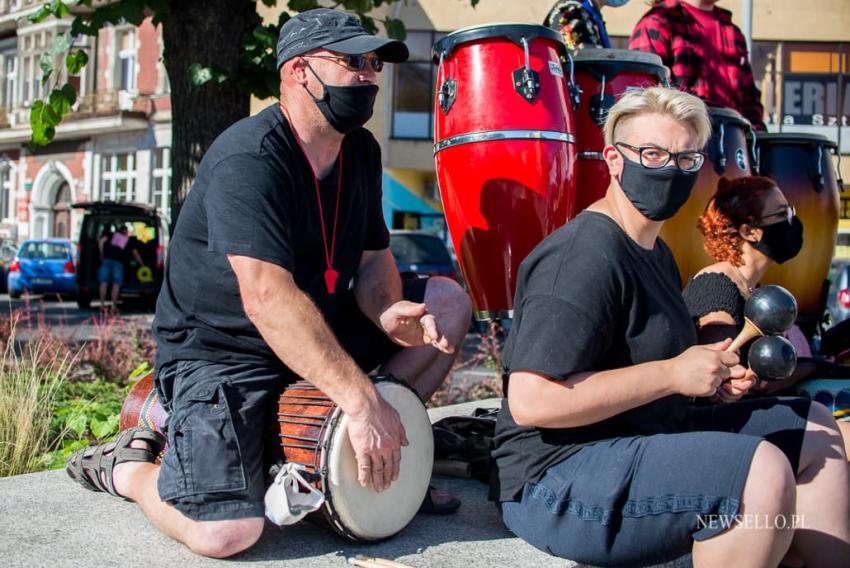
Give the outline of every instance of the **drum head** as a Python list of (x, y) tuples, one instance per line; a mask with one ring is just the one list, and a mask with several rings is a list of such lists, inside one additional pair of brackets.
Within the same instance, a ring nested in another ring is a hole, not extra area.
[(385, 400), (399, 412), (409, 443), (408, 447), (403, 447), (399, 476), (386, 491), (377, 494), (370, 486), (362, 488), (357, 480), (357, 464), (347, 431), (348, 416), (343, 415), (331, 441), (331, 446), (327, 453), (328, 481), (325, 491), (330, 497), (333, 509), (342, 524), (361, 540), (376, 540), (386, 538), (399, 532), (411, 521), (417, 512), (427, 492), (433, 466), (433, 434), (429, 418), (423, 404), (412, 390), (402, 385), (390, 381), (377, 383), (376, 387)]

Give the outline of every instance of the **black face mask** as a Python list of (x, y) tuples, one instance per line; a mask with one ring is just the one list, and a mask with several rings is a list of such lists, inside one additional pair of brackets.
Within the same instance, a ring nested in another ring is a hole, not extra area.
[(655, 221), (661, 221), (671, 218), (688, 199), (697, 179), (697, 172), (685, 172), (676, 167), (648, 168), (623, 156), (624, 167), (619, 179), (620, 186), (633, 205), (646, 217)]
[(803, 225), (799, 218), (794, 216), (791, 223), (781, 222), (761, 227), (764, 232), (761, 240), (753, 244), (754, 248), (775, 262), (781, 264), (795, 257), (801, 250), (803, 243)]
[(308, 63), (310, 69), (323, 86), (324, 94), (321, 99), (316, 97), (303, 85), (323, 115), (333, 128), (342, 134), (346, 134), (365, 124), (372, 116), (375, 99), (380, 88), (376, 85), (330, 86), (325, 84)]

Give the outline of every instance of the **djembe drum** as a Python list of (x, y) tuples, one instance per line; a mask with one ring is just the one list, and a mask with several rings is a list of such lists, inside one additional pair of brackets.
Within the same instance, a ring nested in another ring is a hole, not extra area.
[[(310, 518), (329, 527), (338, 534), (351, 541), (374, 541), (389, 538), (404, 529), (416, 514), (427, 492), (433, 465), (433, 436), (429, 419), (423, 404), (413, 390), (405, 384), (388, 376), (373, 377), (377, 391), (398, 412), (404, 426), (409, 445), (403, 448), (398, 479), (382, 492), (377, 494), (370, 486), (364, 488), (358, 483), (356, 459), (348, 437), (347, 425), (348, 417), (323, 392), (303, 381), (286, 387), (279, 398), (276, 421), (269, 425), (269, 437), (266, 446), (270, 461), (294, 462), (304, 467), (314, 486), (325, 495), (325, 503)], [(153, 388), (153, 372), (145, 376), (131, 389), (121, 411), (120, 429), (142, 426), (162, 432), (168, 416), (163, 409)]]

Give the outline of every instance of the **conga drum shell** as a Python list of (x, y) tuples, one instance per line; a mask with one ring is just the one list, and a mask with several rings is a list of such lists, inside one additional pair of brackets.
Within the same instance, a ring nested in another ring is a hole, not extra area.
[(660, 236), (673, 252), (684, 284), (690, 276), (716, 261), (705, 252), (703, 244), (704, 239), (698, 228), (698, 219), (704, 212), (709, 200), (715, 194), (720, 177), (731, 179), (753, 174), (753, 133), (750, 123), (737, 112), (729, 108), (709, 107), (712, 126), (712, 135), (704, 150), (707, 158), (699, 173), (690, 198), (675, 215), (664, 223)]
[(123, 430), (137, 426), (142, 426), (162, 433), (168, 416), (160, 404), (158, 397), (153, 387), (154, 371), (150, 371), (139, 379), (129, 392), (123, 404), (119, 419), (119, 429)]
[[(447, 224), (475, 309), (477, 320), (511, 318), (519, 264), (542, 239), (575, 215), (575, 141), (572, 110), (568, 103), (568, 88), (563, 68), (566, 52), (561, 35), (550, 29), (532, 24), (501, 24), (467, 28), (448, 35), (433, 47), (433, 57), (438, 67), (435, 112), (435, 163)], [(529, 71), (530, 82), (519, 77)]]
[(790, 204), (794, 206), (804, 227), (803, 248), (796, 257), (780, 265), (772, 265), (762, 279), (762, 283), (778, 284), (788, 289), (797, 299), (801, 324), (809, 326), (819, 319), (825, 307), (823, 292), (835, 246), (840, 205), (839, 188), (830, 153), (836, 148), (836, 143), (821, 135), (798, 133), (768, 133), (757, 135), (760, 174), (774, 180)]
[(609, 182), (608, 168), (602, 155), (604, 147), (604, 134), (602, 128), (609, 109), (628, 89), (649, 87), (669, 83), (669, 71), (658, 55), (644, 52), (620, 49), (591, 49), (580, 50), (574, 57), (575, 80), (581, 90), (580, 103), (575, 112), (577, 139), (577, 152), (576, 177), (578, 181), (576, 203), (577, 213), (605, 195)]

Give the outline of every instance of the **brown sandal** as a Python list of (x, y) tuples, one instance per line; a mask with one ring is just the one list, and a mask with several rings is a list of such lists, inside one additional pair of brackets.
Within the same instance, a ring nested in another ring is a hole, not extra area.
[[(153, 463), (165, 445), (165, 438), (159, 433), (143, 427), (135, 427), (123, 431), (112, 441), (103, 444), (89, 446), (72, 454), (66, 462), (66, 471), (71, 478), (85, 488), (97, 492), (104, 492), (131, 502), (132, 500), (118, 494), (114, 487), (112, 475), (116, 465), (128, 462), (142, 462)], [(151, 449), (131, 448), (130, 443), (135, 440), (139, 440), (148, 443)]]

